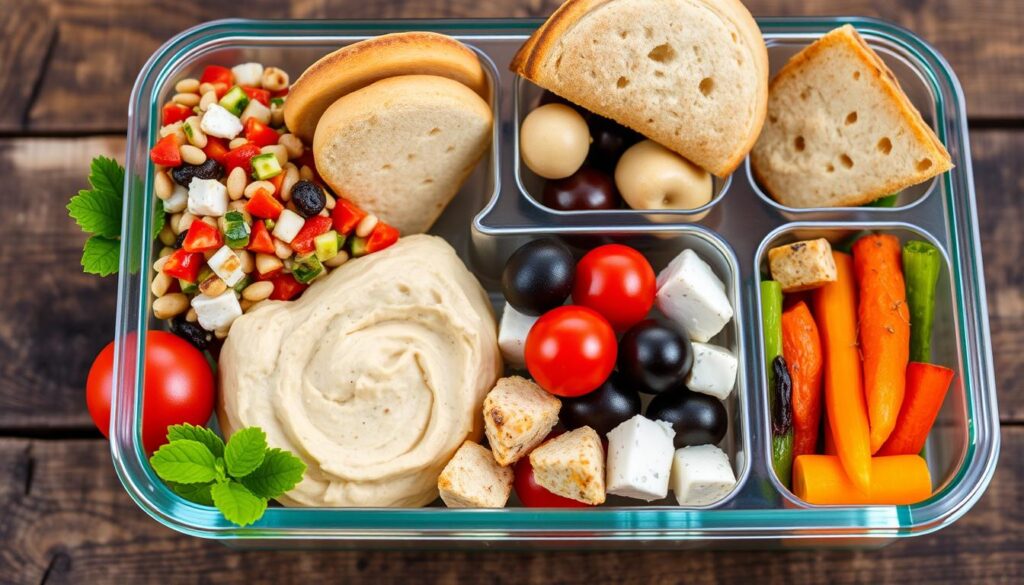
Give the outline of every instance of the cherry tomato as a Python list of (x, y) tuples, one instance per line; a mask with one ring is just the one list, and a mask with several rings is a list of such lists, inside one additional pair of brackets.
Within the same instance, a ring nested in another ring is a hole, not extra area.
[(574, 303), (593, 309), (602, 315), (619, 331), (625, 330), (646, 317), (654, 303), (656, 291), (656, 279), (653, 269), (643, 255), (634, 249), (620, 244), (608, 244), (591, 250), (578, 262), (572, 297)]
[[(142, 429), (143, 444), (146, 451), (150, 454), (166, 442), (167, 427), (174, 424), (189, 423), (196, 425), (206, 425), (212, 415), (215, 389), (213, 374), (203, 354), (183, 339), (164, 331), (153, 330), (147, 332)], [(100, 353), (93, 362), (87, 378), (87, 406), (97, 428), (107, 437), (110, 425), (111, 392), (114, 381), (113, 365), (114, 343), (110, 342)]]
[(532, 467), (528, 456), (519, 460), (514, 467), (514, 489), (522, 504), (527, 507), (549, 507), (570, 508), (587, 507), (588, 505), (582, 502), (560, 496), (553, 493), (536, 483)]
[(617, 355), (617, 346), (614, 331), (606, 319), (592, 309), (576, 306), (563, 306), (550, 311), (539, 318), (528, 334), (525, 345), (526, 366), (532, 376), (539, 385), (550, 393), (564, 397), (581, 396), (594, 390), (606, 380), (613, 370)]

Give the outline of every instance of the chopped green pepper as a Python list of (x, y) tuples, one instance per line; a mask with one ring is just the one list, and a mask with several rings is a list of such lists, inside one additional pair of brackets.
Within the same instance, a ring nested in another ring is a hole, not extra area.
[(244, 289), (252, 283), (252, 280), (250, 276), (246, 275), (237, 282), (232, 288), (236, 292), (240, 294)]
[(224, 233), (225, 242), (231, 249), (239, 249), (244, 248), (249, 244), (251, 229), (249, 225), (245, 222), (243, 214), (238, 211), (230, 211), (225, 214)]
[(292, 266), (292, 275), (298, 282), (306, 284), (312, 281), (324, 271), (323, 266), (320, 261), (314, 253), (310, 253), (304, 255), (295, 257)]

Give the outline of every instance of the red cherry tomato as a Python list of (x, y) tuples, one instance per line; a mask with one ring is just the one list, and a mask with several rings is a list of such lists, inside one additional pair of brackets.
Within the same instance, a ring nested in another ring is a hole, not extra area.
[(601, 314), (619, 331), (625, 330), (645, 318), (653, 306), (656, 292), (656, 279), (654, 271), (642, 254), (630, 247), (617, 244), (609, 244), (591, 250), (578, 262), (572, 295), (573, 303), (594, 309)]
[(533, 469), (528, 457), (523, 457), (514, 465), (514, 490), (525, 507), (551, 507), (568, 508), (589, 507), (585, 503), (557, 495), (553, 493), (536, 483)]
[(563, 306), (550, 311), (539, 318), (526, 337), (525, 354), (527, 369), (538, 384), (550, 393), (564, 397), (581, 396), (594, 390), (606, 380), (613, 370), (617, 355), (617, 343), (613, 329), (606, 319), (592, 309), (576, 306)]
[[(147, 453), (152, 453), (166, 442), (167, 427), (174, 424), (189, 423), (195, 425), (206, 425), (211, 416), (214, 404), (214, 380), (212, 371), (202, 353), (180, 337), (164, 331), (153, 330), (147, 332), (142, 428), (143, 444)], [(93, 362), (87, 378), (87, 406), (97, 428), (107, 437), (110, 425), (111, 391), (114, 381), (113, 369), (114, 343), (110, 342), (100, 353)]]

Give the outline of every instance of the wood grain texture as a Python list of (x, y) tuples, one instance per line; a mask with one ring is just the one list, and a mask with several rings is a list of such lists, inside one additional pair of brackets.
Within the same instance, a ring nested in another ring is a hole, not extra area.
[[(240, 16), (237, 3), (224, 0), (177, 0), (171, 3), (136, 0), (5, 0), (1, 6), (19, 15), (19, 19), (2, 19), (0, 39), (0, 132), (69, 133), (122, 131), (125, 127), (128, 96), (136, 76), (146, 59), (168, 38), (191, 26), (211, 19)], [(756, 16), (849, 14), (884, 18), (910, 28), (936, 46), (949, 59), (964, 84), (971, 117), (1006, 118), (1024, 115), (1024, 2), (997, 0), (909, 0), (902, 2), (880, 2), (874, 0), (747, 0), (746, 4)], [(306, 0), (248, 0), (244, 15), (265, 18), (470, 18), (547, 16), (559, 2), (537, 0), (513, 3), (472, 0), (404, 0), (381, 2)]]
[[(876, 551), (669, 552), (521, 553), (473, 552), (235, 552), (213, 542), (183, 536), (163, 527), (136, 508), (115, 477), (104, 440), (50, 441), (0, 439), (0, 471), (8, 479), (0, 484), (0, 543), (0, 582), (20, 584), (147, 583), (217, 583), (221, 585), (258, 583), (319, 583), (329, 575), (332, 582), (417, 583), (554, 583), (586, 585), (603, 582), (643, 585), (684, 582), (694, 584), (732, 582), (757, 574), (758, 584), (903, 582), (910, 583), (1012, 583), (1024, 580), (1024, 557), (1019, 548), (1019, 536), (1024, 528), (1023, 496), (1024, 470), (1020, 465), (1003, 465), (977, 507), (954, 525), (934, 536), (916, 538)], [(1004, 462), (1024, 459), (1024, 426), (1004, 429)]]

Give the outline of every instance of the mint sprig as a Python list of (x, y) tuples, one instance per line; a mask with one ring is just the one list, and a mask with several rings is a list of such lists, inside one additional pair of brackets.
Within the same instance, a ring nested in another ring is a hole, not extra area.
[(301, 480), (306, 468), (302, 461), (287, 451), (268, 447), (265, 433), (258, 427), (250, 427), (237, 431), (226, 444), (211, 430), (203, 427), (185, 424), (168, 426), (168, 443), (164, 445), (150, 458), (150, 462), (159, 477), (165, 481), (175, 493), (188, 500), (199, 504), (216, 506), (228, 520), (240, 526), (249, 525), (263, 516), (269, 499), (277, 497), (294, 488)]

